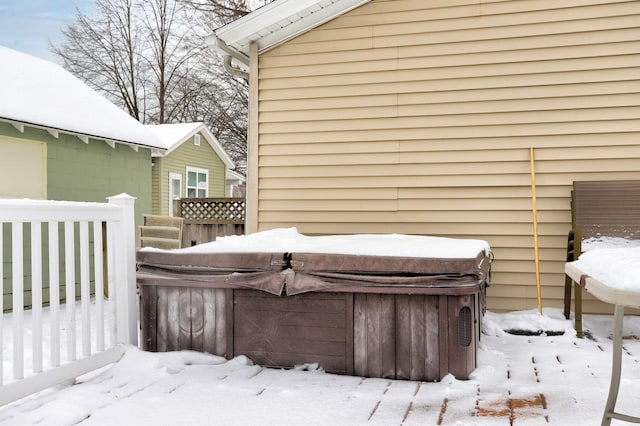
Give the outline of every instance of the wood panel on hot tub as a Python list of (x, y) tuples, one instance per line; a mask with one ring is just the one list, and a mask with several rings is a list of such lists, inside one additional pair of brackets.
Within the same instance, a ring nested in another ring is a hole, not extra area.
[(285, 368), (307, 363), (317, 363), (328, 372), (399, 379), (437, 381), (449, 373), (460, 379), (466, 379), (476, 366), (476, 348), (479, 337), (480, 317), (479, 294), (453, 295), (419, 295), (331, 292), (316, 292), (290, 296), (275, 296), (259, 290), (202, 288), (202, 287), (142, 285), (141, 292), (143, 349), (153, 351), (188, 350), (204, 351), (229, 358), (245, 354), (257, 364)]

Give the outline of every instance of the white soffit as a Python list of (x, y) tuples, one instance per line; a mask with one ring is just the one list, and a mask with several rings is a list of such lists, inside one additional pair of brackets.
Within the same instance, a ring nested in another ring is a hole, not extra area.
[(262, 53), (286, 41), (370, 1), (371, 0), (277, 0), (248, 14), (243, 17), (217, 29), (207, 39), (207, 43), (220, 52), (230, 56), (248, 66), (249, 50), (249, 45), (253, 42), (257, 43), (258, 52)]

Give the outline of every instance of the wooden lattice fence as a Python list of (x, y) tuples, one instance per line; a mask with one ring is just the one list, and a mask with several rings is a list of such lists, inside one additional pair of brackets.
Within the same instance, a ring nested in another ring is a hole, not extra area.
[(182, 248), (213, 241), (219, 236), (236, 235), (243, 235), (245, 231), (245, 223), (246, 203), (244, 198), (184, 198), (174, 201), (174, 215), (183, 218)]

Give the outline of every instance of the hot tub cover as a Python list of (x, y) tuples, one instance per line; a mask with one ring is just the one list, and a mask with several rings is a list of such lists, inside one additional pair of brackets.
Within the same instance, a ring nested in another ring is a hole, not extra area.
[(214, 242), (177, 250), (141, 249), (138, 255), (138, 282), (172, 285), (189, 282), (201, 281), (232, 288), (254, 288), (280, 296), (285, 288), (287, 295), (316, 291), (352, 291), (435, 294), (445, 288), (456, 294), (470, 294), (488, 285), (492, 254), (487, 241), (393, 234), (371, 235), (321, 236), (313, 237), (302, 235), (294, 228), (273, 230), (242, 236), (222, 237)]

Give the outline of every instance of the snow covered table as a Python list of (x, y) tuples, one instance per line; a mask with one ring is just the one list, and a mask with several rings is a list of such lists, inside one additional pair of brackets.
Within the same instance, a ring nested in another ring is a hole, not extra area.
[(278, 229), (244, 236), (223, 237), (214, 242), (179, 250), (168, 251), (145, 249), (138, 251), (138, 281), (141, 291), (143, 349), (158, 351), (187, 349), (202, 350), (227, 357), (246, 355), (259, 364), (276, 367), (292, 367), (297, 364), (318, 363), (327, 371), (360, 376), (435, 381), (450, 373), (460, 379), (466, 379), (476, 366), (476, 351), (492, 255), (486, 241), (391, 234), (305, 237), (293, 229)]
[(601, 425), (609, 425), (613, 418), (636, 423), (640, 423), (640, 417), (635, 417), (615, 412), (615, 407), (620, 385), (624, 307), (640, 308), (640, 247), (633, 248), (606, 248), (594, 249), (582, 254), (578, 260), (566, 263), (565, 268), (566, 274), (597, 298), (615, 306), (614, 321), (614, 343), (611, 379), (609, 393)]

